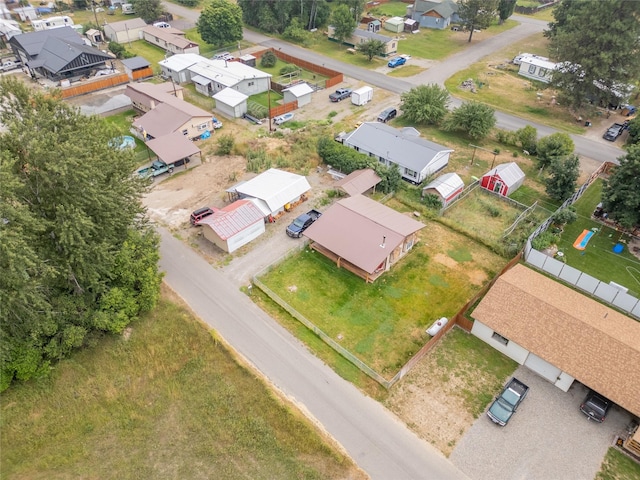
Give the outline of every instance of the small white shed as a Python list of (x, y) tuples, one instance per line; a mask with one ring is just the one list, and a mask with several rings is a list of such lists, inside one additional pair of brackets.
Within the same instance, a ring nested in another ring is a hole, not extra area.
[(388, 31), (395, 33), (399, 33), (403, 32), (404, 28), (404, 18), (400, 17), (394, 17), (387, 19), (384, 23), (384, 29)]
[(436, 195), (441, 201), (444, 207), (446, 206), (458, 197), (464, 189), (464, 183), (460, 177), (455, 173), (448, 173), (438, 177), (423, 188), (422, 193), (423, 197), (429, 194)]
[(231, 88), (226, 88), (212, 96), (216, 102), (216, 106), (215, 108), (225, 115), (231, 118), (241, 118), (247, 111), (247, 104), (248, 96)]
[(299, 83), (282, 91), (284, 98), (284, 103), (289, 103), (295, 101), (297, 101), (299, 108), (311, 102), (311, 96), (314, 91), (307, 83)]

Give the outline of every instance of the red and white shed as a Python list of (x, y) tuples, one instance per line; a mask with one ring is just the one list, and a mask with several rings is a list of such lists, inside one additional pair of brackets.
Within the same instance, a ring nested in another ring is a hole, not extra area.
[(503, 196), (508, 196), (520, 187), (524, 181), (525, 177), (524, 173), (515, 162), (511, 162), (499, 165), (485, 174), (481, 180), (481, 187)]
[(265, 232), (264, 217), (263, 213), (256, 205), (252, 199), (240, 199), (221, 209), (216, 209), (214, 214), (204, 218), (199, 223), (203, 229), (203, 236), (226, 252), (231, 253)]
[(455, 173), (448, 173), (438, 177), (422, 189), (422, 196), (430, 194), (436, 195), (441, 201), (444, 206), (446, 206), (461, 194), (464, 188), (464, 181)]

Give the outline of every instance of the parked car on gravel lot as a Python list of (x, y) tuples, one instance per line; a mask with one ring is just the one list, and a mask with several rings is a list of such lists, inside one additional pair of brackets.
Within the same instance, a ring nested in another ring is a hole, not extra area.
[(495, 423), (501, 426), (505, 426), (508, 422), (528, 393), (529, 387), (514, 377), (506, 386), (500, 395), (496, 398), (487, 412), (488, 417)]
[(614, 141), (623, 133), (624, 129), (624, 125), (619, 123), (614, 123), (614, 124), (610, 126), (603, 136), (604, 139), (610, 141)]
[(199, 209), (198, 209), (191, 213), (190, 217), (190, 221), (191, 225), (198, 225), (199, 222), (204, 218), (213, 214), (214, 212), (211, 208), (207, 207), (203, 207)]
[(605, 419), (608, 411), (611, 405), (610, 401), (604, 397), (593, 391), (590, 391), (583, 402), (580, 407), (581, 412), (585, 414), (589, 420), (593, 420), (597, 422), (602, 423)]
[(338, 102), (350, 97), (352, 93), (352, 90), (348, 88), (340, 88), (328, 96), (331, 102)]

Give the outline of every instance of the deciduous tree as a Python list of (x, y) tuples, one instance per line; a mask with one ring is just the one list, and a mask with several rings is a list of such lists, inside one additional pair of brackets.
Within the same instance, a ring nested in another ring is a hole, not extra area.
[(49, 364), (83, 344), (94, 332), (120, 332), (139, 313), (153, 307), (158, 294), (160, 278), (157, 269), (157, 238), (146, 222), (140, 200), (145, 186), (132, 174), (136, 165), (133, 154), (109, 145), (120, 133), (98, 116), (87, 117), (50, 93), (46, 95), (33, 91), (16, 80), (4, 78), (0, 80), (0, 121), (5, 127), (0, 136), (0, 267), (0, 332), (2, 339), (0, 351), (0, 389), (6, 388), (14, 378), (24, 380), (46, 373)]
[(552, 164), (553, 161), (566, 157), (574, 151), (575, 146), (573, 141), (568, 134), (558, 132), (542, 138), (537, 143), (536, 149), (537, 151), (538, 167), (542, 169)]
[(407, 92), (403, 93), (401, 97), (403, 115), (412, 122), (423, 124), (440, 124), (448, 112), (447, 108), (450, 98), (448, 91), (436, 84), (430, 84), (428, 85), (421, 85), (413, 88)]
[(160, 0), (132, 0), (133, 5), (137, 16), (141, 17), (145, 22), (149, 23), (153, 22), (158, 19), (162, 12), (162, 6)]
[(552, 198), (561, 202), (565, 200), (576, 190), (579, 173), (579, 159), (577, 155), (571, 155), (567, 157), (555, 159), (550, 163), (549, 176), (545, 181), (547, 194)]
[(630, 228), (640, 225), (640, 144), (635, 144), (630, 146), (626, 155), (619, 158), (619, 164), (610, 176), (603, 189), (602, 197), (603, 209), (608, 213), (609, 217), (617, 221), (626, 228)]
[(343, 43), (346, 39), (350, 38), (357, 25), (355, 20), (347, 5), (338, 5), (333, 11), (331, 15), (331, 24), (334, 28), (334, 37), (338, 42)]
[(455, 109), (445, 120), (443, 125), (445, 130), (454, 131), (463, 131), (470, 137), (477, 140), (484, 138), (490, 133), (496, 122), (495, 113), (494, 109), (480, 102), (464, 102), (461, 106)]
[(370, 62), (372, 61), (373, 57), (378, 56), (384, 55), (386, 51), (386, 46), (381, 40), (371, 39), (369, 41), (361, 43), (356, 46), (356, 49), (367, 57)]
[(629, 122), (629, 133), (628, 142), (631, 144), (640, 144), (640, 116), (638, 116)]
[(221, 46), (241, 40), (243, 38), (242, 23), (242, 11), (239, 6), (231, 3), (225, 0), (214, 0), (205, 7), (197, 21), (197, 29), (203, 40), (215, 46)]
[[(553, 59), (561, 63), (553, 74), (552, 84), (561, 91), (561, 98), (573, 107), (578, 108), (589, 102), (598, 103), (606, 107), (609, 103), (619, 104), (616, 93), (640, 77), (640, 2), (625, 0), (605, 0), (601, 1), (581, 0), (564, 0), (553, 10), (555, 21), (550, 23), (545, 35), (550, 39), (549, 49)], [(607, 21), (601, 22), (604, 17)]]
[(469, 30), (469, 35), (468, 42), (471, 42), (473, 34), (475, 29), (481, 29), (488, 28), (497, 14), (498, 0), (458, 0), (458, 15), (463, 26)]

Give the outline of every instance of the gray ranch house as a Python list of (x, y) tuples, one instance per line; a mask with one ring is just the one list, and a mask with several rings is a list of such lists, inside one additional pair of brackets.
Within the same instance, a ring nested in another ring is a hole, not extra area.
[(429, 1), (421, 0), (416, 0), (414, 4), (407, 7), (407, 17), (417, 21), (421, 27), (436, 29), (447, 29), (451, 23), (459, 22), (459, 18), (457, 14), (458, 8), (457, 4), (452, 0), (433, 0)]
[(415, 184), (419, 184), (427, 178), (447, 166), (450, 155), (454, 150), (419, 137), (419, 133), (416, 129), (409, 127), (400, 130), (379, 122), (365, 122), (354, 131), (343, 137), (342, 143), (347, 146), (376, 159), (387, 166), (397, 165), (403, 178)]

